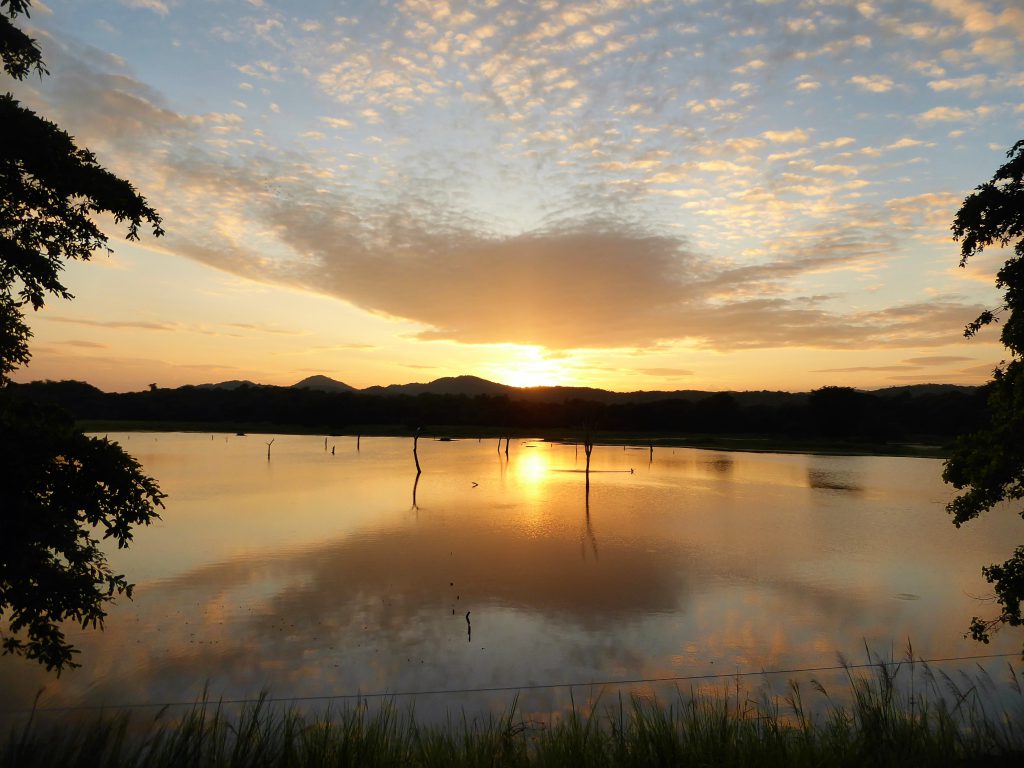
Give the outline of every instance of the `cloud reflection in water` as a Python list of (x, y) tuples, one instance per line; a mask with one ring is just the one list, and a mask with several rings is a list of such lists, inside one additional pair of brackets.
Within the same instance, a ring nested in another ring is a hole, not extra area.
[[(248, 511), (226, 484), (219, 495), (171, 500), (165, 519), (203, 515), (220, 555), (140, 586), (134, 603), (117, 606), (104, 633), (79, 635), (85, 669), (48, 682), (44, 703), (190, 700), (208, 683), (214, 695), (295, 695), (440, 689), (645, 677), (833, 663), (837, 649), (855, 653), (863, 640), (901, 646), (909, 634), (922, 652), (952, 653), (975, 649), (959, 637), (973, 607), (963, 596), (965, 574), (975, 575), (982, 551), (998, 551), (998, 530), (955, 535), (933, 500), (940, 488), (938, 462), (718, 453), (662, 448), (648, 468), (630, 452), (597, 447), (592, 485), (588, 514), (582, 479), (575, 468), (574, 446), (512, 446), (507, 464), (487, 442), (426, 443), (416, 510), (408, 508), (407, 445), (394, 441), (394, 462), (384, 442), (330, 462), (315, 438), (282, 439), (280, 460), (265, 481), (279, 487), (296, 478), (306, 507), (289, 507), (279, 499), (278, 516), (293, 517), (293, 529), (275, 528), (276, 544), (263, 539), (260, 526), (247, 531)], [(366, 516), (345, 495), (350, 469), (363, 483), (401, 486), (392, 508)], [(22, 662), (2, 659), (0, 679), (14, 700), (28, 700), (43, 677)], [(194, 547), (194, 530), (177, 543), (172, 525), (139, 543), (138, 558), (148, 547)], [(200, 473), (211, 457), (199, 456), (179, 470)], [(200, 436), (168, 436), (168, 451)], [(472, 641), (467, 643), (466, 611), (472, 611)], [(319, 525), (326, 533), (321, 541), (309, 535)]]

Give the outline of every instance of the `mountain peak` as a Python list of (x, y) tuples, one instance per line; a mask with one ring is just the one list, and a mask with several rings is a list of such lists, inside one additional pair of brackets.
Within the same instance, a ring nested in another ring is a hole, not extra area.
[(203, 389), (214, 389), (233, 390), (245, 387), (259, 387), (264, 386), (249, 380), (228, 380), (215, 383), (207, 383), (196, 385), (196, 388)]
[(308, 377), (292, 385), (291, 388), (312, 390), (328, 392), (346, 392), (355, 391), (354, 387), (324, 375), (317, 374)]
[(394, 384), (386, 386), (373, 386), (362, 390), (365, 394), (382, 395), (417, 395), (421, 394), (460, 395), (474, 396), (479, 395), (498, 395), (508, 394), (516, 389), (514, 388), (471, 375), (460, 375), (439, 378), (427, 383)]

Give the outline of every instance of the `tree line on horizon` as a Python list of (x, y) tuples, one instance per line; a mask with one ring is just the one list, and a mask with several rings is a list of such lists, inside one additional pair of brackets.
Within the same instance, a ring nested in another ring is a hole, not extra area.
[(260, 424), (300, 427), (328, 432), (345, 432), (368, 426), (407, 430), (450, 427), (515, 430), (542, 429), (574, 430), (585, 424), (597, 430), (651, 434), (742, 434), (882, 442), (927, 438), (944, 442), (981, 427), (986, 421), (987, 388), (907, 388), (891, 394), (866, 393), (847, 387), (829, 386), (806, 393), (704, 393), (646, 401), (605, 402), (579, 398), (544, 401), (500, 395), (437, 394), (433, 393), (386, 395), (247, 385), (229, 389), (190, 386), (125, 393), (108, 393), (80, 381), (47, 381), (13, 386), (21, 397), (60, 406), (79, 420), (176, 422), (192, 424)]

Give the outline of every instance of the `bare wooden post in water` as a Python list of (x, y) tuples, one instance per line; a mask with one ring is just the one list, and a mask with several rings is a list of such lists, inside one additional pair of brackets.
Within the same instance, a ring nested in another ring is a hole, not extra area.
[(585, 433), (584, 442), (584, 446), (586, 461), (586, 467), (585, 471), (586, 477), (586, 487), (589, 501), (589, 488), (590, 486), (589, 475), (591, 455), (593, 448), (593, 441), (588, 427)]

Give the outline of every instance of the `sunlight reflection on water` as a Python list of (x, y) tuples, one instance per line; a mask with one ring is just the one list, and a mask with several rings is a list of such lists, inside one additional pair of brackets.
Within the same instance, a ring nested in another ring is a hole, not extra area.
[[(971, 616), (989, 610), (970, 596), (986, 593), (979, 566), (1008, 556), (1016, 518), (993, 514), (956, 532), (942, 510), (951, 493), (941, 482), (941, 461), (922, 459), (734, 453), (681, 449), (594, 448), (589, 504), (585, 496), (582, 449), (513, 439), (507, 461), (493, 440), (419, 441), (422, 475), (416, 489), (410, 439), (354, 439), (277, 435), (269, 463), (263, 435), (114, 434), (170, 494), (161, 523), (140, 532), (130, 550), (110, 553), (113, 566), (137, 582), (136, 599), (114, 607), (103, 633), (70, 631), (85, 667), (54, 679), (23, 660), (0, 658), (0, 681), (8, 707), (27, 707), (42, 685), (41, 706), (193, 701), (207, 685), (214, 698), (252, 697), (264, 689), (283, 697), (576, 683), (835, 665), (837, 651), (862, 660), (864, 643), (879, 654), (901, 656), (909, 637), (921, 657), (940, 657), (1019, 650), (1019, 638), (1008, 634), (983, 648), (961, 637)], [(511, 692), (488, 695), (429, 696), (416, 700), (417, 714), (429, 716), (450, 707), (508, 705)], [(528, 712), (550, 712), (566, 705), (568, 690), (524, 691), (519, 703)], [(577, 689), (576, 696), (617, 694), (615, 686)]]

